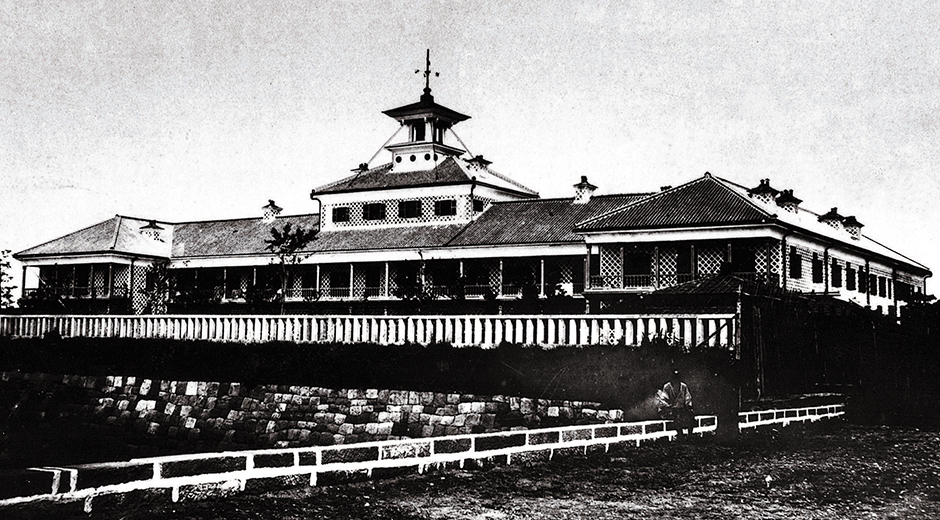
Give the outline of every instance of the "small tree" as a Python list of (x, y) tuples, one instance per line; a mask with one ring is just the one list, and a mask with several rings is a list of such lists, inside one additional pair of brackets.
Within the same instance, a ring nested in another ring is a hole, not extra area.
[(300, 227), (294, 228), (288, 221), (281, 231), (272, 226), (270, 239), (265, 240), (266, 249), (276, 255), (279, 268), (280, 286), (280, 313), (284, 315), (284, 308), (289, 277), (289, 266), (297, 264), (308, 256), (301, 253), (315, 238), (319, 230)]
[(13, 289), (17, 287), (11, 284), (13, 278), (9, 271), (12, 267), (9, 258), (10, 250), (2, 250), (0, 253), (0, 308), (5, 308), (13, 305)]

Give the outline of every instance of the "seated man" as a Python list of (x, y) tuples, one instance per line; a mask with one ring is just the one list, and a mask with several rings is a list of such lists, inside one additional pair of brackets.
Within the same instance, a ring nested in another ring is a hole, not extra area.
[(682, 382), (678, 371), (674, 371), (670, 381), (666, 383), (662, 390), (657, 392), (659, 403), (659, 414), (662, 419), (674, 421), (678, 435), (684, 436), (686, 428), (690, 434), (695, 424), (692, 402), (692, 397), (686, 384)]

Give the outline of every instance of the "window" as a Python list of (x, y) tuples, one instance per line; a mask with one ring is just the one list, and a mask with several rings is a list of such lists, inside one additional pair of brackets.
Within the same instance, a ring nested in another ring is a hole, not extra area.
[(412, 200), (408, 201), (399, 201), (398, 208), (399, 218), (419, 218), (422, 214), (422, 206), (420, 200)]
[(350, 218), (350, 213), (348, 207), (337, 207), (332, 209), (332, 218), (333, 222), (348, 222)]
[(363, 220), (383, 220), (386, 216), (386, 208), (384, 203), (372, 203), (363, 205)]
[(864, 271), (859, 270), (858, 275), (858, 288), (859, 292), (864, 294), (868, 292), (868, 277)]
[(445, 216), (456, 215), (456, 201), (452, 199), (448, 199), (446, 200), (441, 200), (435, 201), (435, 208), (434, 206), (435, 215), (440, 216)]
[(887, 296), (888, 298), (892, 298), (892, 296), (893, 280), (889, 279), (887, 279)]
[(483, 200), (477, 199), (473, 199), (473, 211), (476, 212), (482, 212), (484, 209), (485, 204)]
[(414, 136), (413, 141), (424, 141), (426, 134), (426, 124), (422, 121), (415, 121), (412, 127)]
[(812, 283), (823, 283), (823, 265), (822, 261), (818, 257), (818, 253), (813, 253), (812, 264)]
[(791, 246), (788, 259), (789, 263), (789, 275), (791, 279), (800, 279), (802, 276), (802, 257), (798, 253), (795, 247)]
[(839, 265), (837, 260), (833, 259), (831, 267), (831, 281), (832, 287), (837, 288), (842, 287), (842, 269), (841, 265)]
[(677, 261), (676, 270), (677, 274), (692, 274), (692, 252), (691, 247), (687, 246), (685, 247), (677, 247)]
[(877, 276), (878, 295), (882, 297), (886, 297), (887, 293), (886, 284), (886, 278), (881, 276)]
[(870, 294), (874, 296), (878, 296), (878, 278), (876, 275), (868, 274), (868, 289)]
[(846, 263), (846, 277), (845, 275), (846, 282), (846, 289), (850, 291), (856, 290), (856, 270), (852, 267), (850, 263)]

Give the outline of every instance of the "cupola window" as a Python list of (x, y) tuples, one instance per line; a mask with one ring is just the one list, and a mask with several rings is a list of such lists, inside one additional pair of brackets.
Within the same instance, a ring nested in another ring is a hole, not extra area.
[(447, 199), (445, 200), (441, 200), (435, 201), (435, 215), (440, 216), (451, 216), (456, 215), (457, 211), (456, 205), (456, 201), (453, 199)]
[(363, 220), (384, 220), (386, 217), (386, 208), (384, 203), (372, 203), (363, 205)]
[(408, 201), (400, 201), (398, 206), (399, 218), (405, 219), (414, 218), (422, 217), (422, 206), (420, 200), (412, 200)]

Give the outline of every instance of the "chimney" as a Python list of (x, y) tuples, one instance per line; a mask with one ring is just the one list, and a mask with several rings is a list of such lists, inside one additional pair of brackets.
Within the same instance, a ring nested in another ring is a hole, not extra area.
[(478, 170), (484, 169), (493, 162), (485, 159), (484, 159), (482, 155), (478, 155), (466, 161), (471, 166), (471, 169)]
[(802, 200), (794, 196), (792, 188), (791, 189), (783, 190), (776, 200), (777, 205), (781, 207), (785, 211), (792, 213), (797, 213), (798, 209), (797, 209)]
[(576, 189), (573, 202), (575, 204), (585, 204), (590, 201), (593, 193), (598, 187), (589, 183), (586, 176), (581, 176), (581, 182), (572, 186)]
[(148, 223), (140, 228), (140, 233), (144, 236), (148, 237), (155, 241), (163, 241), (161, 234), (164, 228), (158, 225), (155, 220), (150, 220)]
[(759, 185), (756, 187), (748, 190), (749, 195), (756, 200), (765, 204), (773, 203), (775, 198), (779, 191), (771, 187), (769, 183), (769, 178), (767, 179), (761, 179)]
[(859, 240), (861, 235), (861, 229), (864, 225), (857, 220), (854, 216), (848, 216), (843, 220), (842, 224), (845, 229), (849, 234), (853, 240)]
[(844, 217), (838, 214), (837, 208), (833, 207), (829, 212), (819, 217), (818, 220), (836, 229), (841, 230), (843, 225)]
[(265, 223), (272, 223), (282, 211), (282, 208), (278, 207), (273, 200), (269, 199), (268, 204), (262, 208), (263, 212), (262, 221)]

